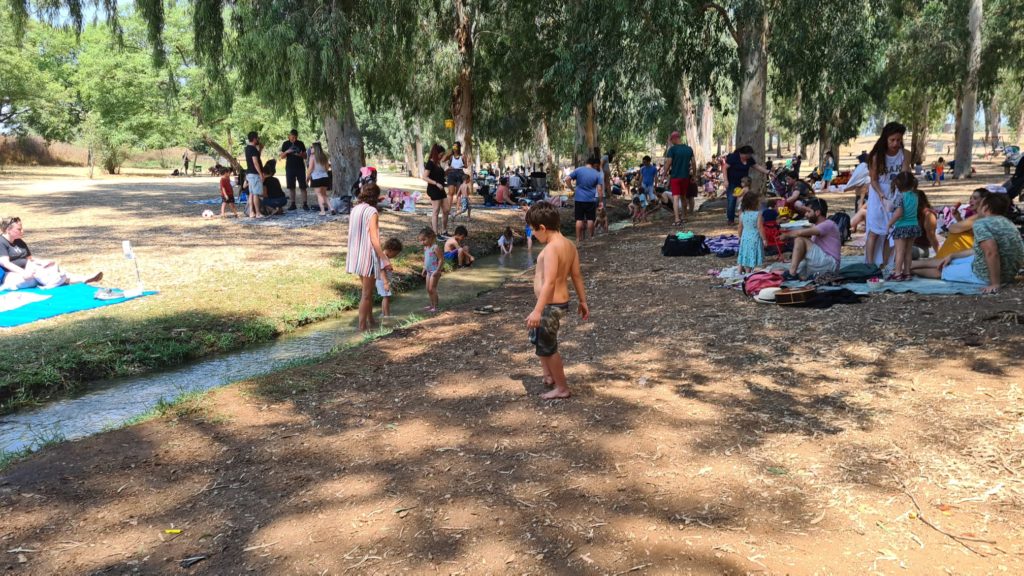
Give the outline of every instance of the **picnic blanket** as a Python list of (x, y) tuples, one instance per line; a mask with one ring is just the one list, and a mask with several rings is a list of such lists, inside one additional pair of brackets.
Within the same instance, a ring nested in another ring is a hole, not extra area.
[(211, 199), (189, 200), (185, 202), (189, 204), (212, 205), (220, 205), (222, 201), (220, 197), (216, 197), (218, 198)]
[(721, 235), (705, 239), (705, 243), (710, 251), (718, 257), (727, 257), (734, 256), (738, 253), (739, 247), (739, 238), (735, 235)]
[(945, 281), (943, 280), (915, 277), (910, 280), (899, 282), (885, 282), (880, 286), (876, 286), (866, 283), (848, 283), (843, 286), (857, 293), (880, 293), (884, 292), (901, 293), (911, 292), (923, 295), (974, 295), (979, 294), (984, 286), (975, 284)]
[[(80, 311), (123, 303), (129, 298), (121, 298), (106, 300), (98, 300), (93, 297), (97, 290), (95, 286), (83, 284), (74, 284), (46, 290), (37, 288), (6, 292), (0, 292), (0, 303), (15, 304), (21, 302), (20, 306), (4, 309), (0, 314), (0, 327), (8, 328), (23, 325), (43, 319)], [(158, 293), (154, 291), (146, 291), (142, 297)]]

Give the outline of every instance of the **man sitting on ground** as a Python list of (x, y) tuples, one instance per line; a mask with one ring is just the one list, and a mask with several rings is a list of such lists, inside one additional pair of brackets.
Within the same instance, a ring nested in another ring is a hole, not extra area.
[(266, 210), (268, 215), (279, 215), (284, 214), (284, 209), (287, 204), (288, 199), (283, 190), (280, 182), (276, 177), (276, 160), (269, 160), (264, 164), (263, 171), (265, 177), (263, 181), (263, 196), (261, 205)]
[(838, 271), (841, 257), (841, 238), (839, 229), (835, 222), (827, 218), (827, 201), (817, 198), (812, 198), (806, 203), (805, 215), (812, 227), (783, 232), (781, 238), (794, 238), (793, 254), (790, 269), (783, 274), (785, 280), (794, 280)]
[(982, 293), (997, 293), (1002, 284), (1014, 282), (1016, 274), (1024, 264), (1024, 243), (1017, 228), (1008, 218), (1011, 202), (1006, 194), (990, 194), (981, 201), (977, 219), (973, 222), (974, 240), (974, 249), (961, 251), (940, 259), (922, 260), (914, 263), (911, 270), (914, 274), (929, 278), (940, 278), (947, 281), (985, 285)]

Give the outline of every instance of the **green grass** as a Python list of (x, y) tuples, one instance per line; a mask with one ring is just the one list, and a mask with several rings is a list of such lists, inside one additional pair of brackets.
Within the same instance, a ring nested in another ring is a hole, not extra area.
[(0, 472), (11, 465), (24, 459), (36, 452), (51, 446), (64, 442), (66, 439), (62, 434), (55, 432), (51, 432), (44, 436), (37, 437), (35, 447), (28, 447), (13, 451), (0, 451)]

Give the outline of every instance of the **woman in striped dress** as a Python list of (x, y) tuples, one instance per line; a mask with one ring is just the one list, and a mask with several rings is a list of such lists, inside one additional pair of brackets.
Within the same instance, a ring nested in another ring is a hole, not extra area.
[[(380, 190), (376, 184), (366, 184), (360, 191), (358, 198), (359, 202), (351, 209), (349, 221), (349, 232), (346, 268), (348, 273), (359, 275), (362, 291), (359, 306), (359, 330), (364, 331), (373, 327), (372, 312), (373, 299), (378, 269), (387, 270), (392, 266), (382, 249), (379, 237), (378, 212), (376, 207), (380, 196)], [(385, 290), (389, 290), (387, 276), (384, 274)]]

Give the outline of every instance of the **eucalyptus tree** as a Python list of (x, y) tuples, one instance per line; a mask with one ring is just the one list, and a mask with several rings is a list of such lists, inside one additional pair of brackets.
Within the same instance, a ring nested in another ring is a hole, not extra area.
[(972, 172), (974, 124), (978, 88), (982, 41), (981, 33), (983, 14), (983, 0), (970, 0), (968, 21), (967, 23), (969, 36), (967, 58), (966, 74), (963, 81), (963, 93), (956, 144), (954, 178), (970, 177)]
[(824, 26), (807, 26), (801, 17), (806, 7), (799, 2), (783, 3), (776, 15), (775, 35), (786, 39), (771, 42), (770, 53), (773, 64), (772, 90), (794, 104), (794, 114), (786, 117), (788, 127), (801, 135), (802, 141), (818, 141), (818, 163), (823, 163), (825, 152), (833, 149), (835, 145), (856, 136), (872, 104), (880, 102), (884, 95), (883, 73), (888, 19), (871, 0), (821, 0), (815, 3), (815, 16), (825, 22), (844, 22), (842, 35)]

